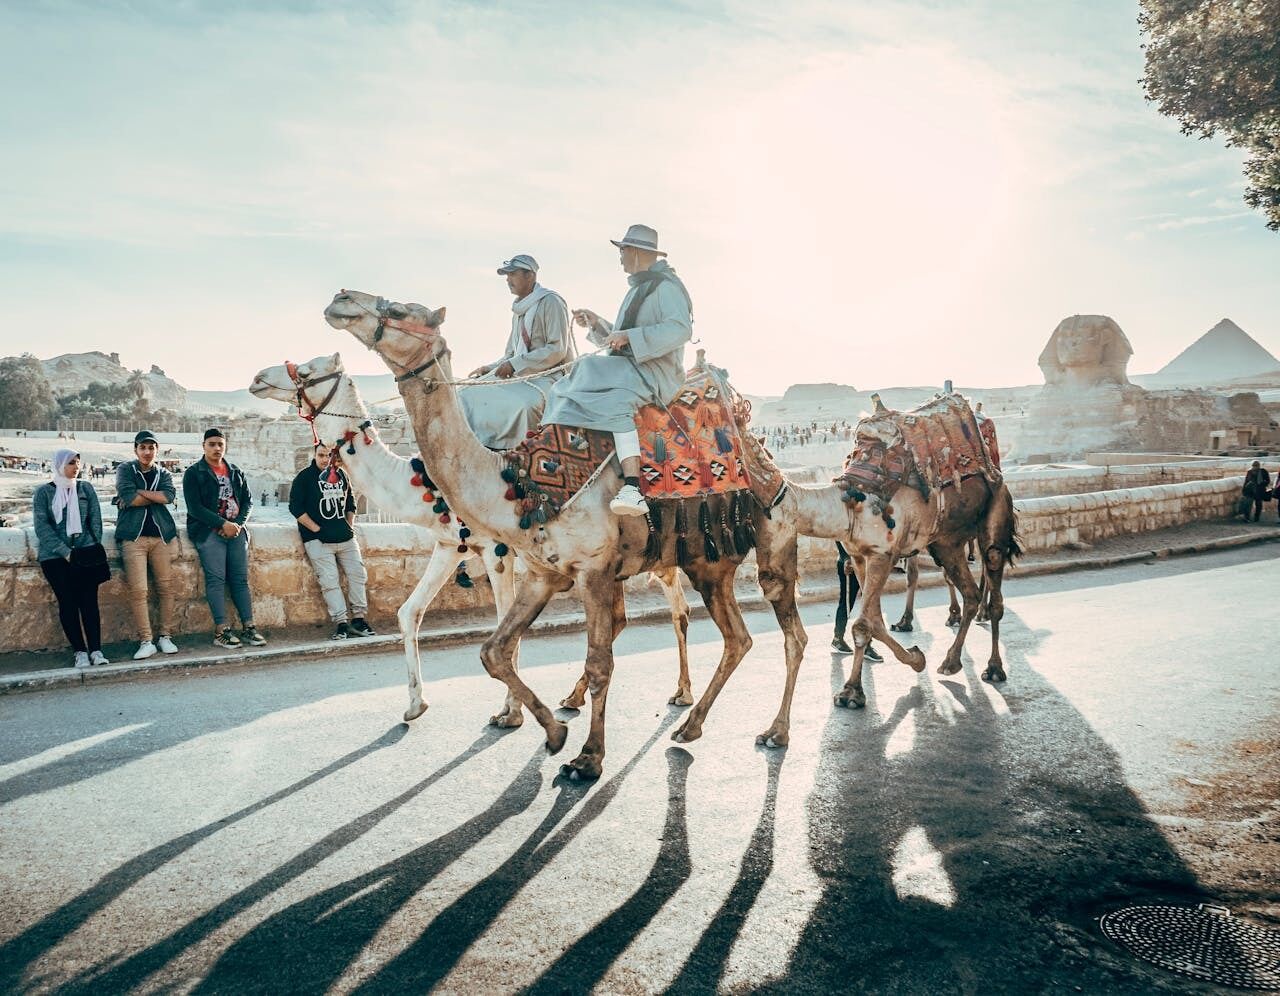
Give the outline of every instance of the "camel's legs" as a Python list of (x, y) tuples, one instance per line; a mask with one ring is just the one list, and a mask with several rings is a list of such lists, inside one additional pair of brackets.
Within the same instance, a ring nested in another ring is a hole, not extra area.
[(950, 577), (944, 570), (949, 596), (949, 607), (946, 625), (949, 627), (959, 626), (962, 616), (962, 608), (957, 594), (957, 590)]
[(756, 738), (756, 744), (772, 747), (785, 747), (789, 742), (789, 719), (796, 680), (807, 642), (807, 635), (800, 619), (796, 603), (797, 548), (793, 537), (782, 545), (781, 556), (776, 549), (766, 555), (758, 547), (757, 556), (765, 561), (759, 564), (759, 581), (764, 594), (772, 605), (780, 628), (784, 635), (786, 677), (783, 696), (778, 713), (770, 728)]
[(555, 719), (550, 710), (520, 678), (513, 664), (514, 654), (520, 638), (554, 595), (571, 587), (572, 581), (564, 576), (530, 571), (516, 596), (510, 609), (495, 631), (482, 645), (481, 658), (487, 672), (496, 679), (503, 681), (519, 703), (530, 710), (547, 733), (547, 749), (554, 754), (561, 749), (567, 735), (567, 727)]
[(948, 581), (960, 591), (963, 601), (963, 608), (957, 633), (942, 662), (937, 669), (940, 674), (956, 674), (961, 668), (961, 655), (968, 630), (978, 609), (978, 587), (968, 567), (964, 544), (946, 545), (940, 543), (932, 545), (931, 550), (941, 562)]
[(914, 612), (914, 603), (919, 577), (918, 555), (905, 558), (907, 587), (906, 600), (903, 614), (899, 621), (890, 626), (891, 630), (897, 632), (909, 632), (913, 630)]
[(600, 777), (605, 751), (605, 714), (608, 690), (613, 668), (613, 640), (626, 623), (621, 583), (613, 575), (602, 573), (582, 578), (582, 595), (586, 617), (588, 644), (585, 669), (591, 696), (591, 724), (587, 739), (579, 755), (561, 768), (562, 775), (574, 780), (590, 780)]
[(421, 659), (418, 643), (418, 635), (427, 607), (449, 578), (462, 558), (453, 546), (441, 542), (432, 552), (425, 572), (409, 596), (397, 611), (397, 620), (402, 639), (407, 670), (410, 704), (404, 715), (404, 722), (410, 722), (423, 714), (428, 707), (422, 693)]
[[(483, 551), (482, 557), (492, 588), (499, 623), (504, 618), (514, 602), (515, 592), (514, 569), (514, 556), (498, 557), (490, 546)], [(492, 725), (503, 728), (515, 728), (522, 725), (524, 717), (519, 700), (508, 690), (503, 707), (489, 719)], [(512, 667), (518, 671), (519, 644), (512, 653)]]
[(992, 645), (991, 657), (981, 677), (989, 681), (1005, 681), (1006, 677), (999, 647), (999, 624), (1003, 615), (1002, 583), (1004, 570), (1008, 560), (1018, 552), (1015, 536), (1016, 522), (1012, 498), (1007, 489), (1002, 487), (997, 494), (982, 529), (982, 548), (984, 564), (983, 579), (986, 589), (984, 608), (991, 625)]
[[(679, 654), (679, 682), (676, 694), (669, 699), (669, 704), (680, 705), (692, 705), (691, 685), (688, 671), (687, 634), (689, 619), (689, 607), (679, 580), (678, 569), (673, 567), (654, 571), (652, 575), (661, 585), (669, 603)], [(562, 708), (580, 710), (585, 703), (588, 686), (588, 677), (585, 667), (572, 692), (559, 703)], [(614, 641), (625, 626), (625, 604), (622, 600), (622, 590), (619, 586), (618, 601), (615, 605), (615, 626)]]
[(673, 734), (672, 739), (682, 743), (698, 739), (702, 733), (702, 726), (713, 703), (726, 682), (751, 647), (752, 642), (734, 595), (732, 573), (722, 573), (709, 577), (691, 577), (724, 640), (723, 657), (702, 696), (681, 725)]
[(653, 571), (653, 576), (663, 589), (668, 601), (677, 642), (679, 661), (678, 687), (675, 693), (667, 702), (671, 705), (688, 706), (693, 704), (688, 663), (687, 636), (690, 617), (690, 609), (682, 587), (678, 569), (673, 567)]
[(884, 623), (881, 607), (883, 589), (894, 562), (888, 554), (880, 553), (865, 558), (863, 569), (864, 578), (862, 608), (852, 627), (855, 650), (850, 676), (841, 692), (835, 699), (837, 705), (859, 707), (865, 705), (865, 695), (862, 689), (862, 664), (866, 648), (873, 637), (886, 645), (898, 659), (919, 673), (925, 666), (925, 655), (915, 646), (908, 651), (892, 637)]

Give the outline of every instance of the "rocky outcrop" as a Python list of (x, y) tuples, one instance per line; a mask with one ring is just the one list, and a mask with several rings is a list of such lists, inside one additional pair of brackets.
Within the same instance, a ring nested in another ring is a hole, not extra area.
[(787, 388), (783, 396), (783, 402), (842, 401), (852, 402), (858, 399), (859, 392), (853, 386), (833, 383), (819, 383), (815, 384), (795, 384)]
[[(93, 351), (85, 353), (67, 353), (42, 361), (42, 366), (54, 394), (59, 398), (75, 394), (93, 382), (122, 385), (128, 382), (134, 372), (121, 364), (119, 354)], [(170, 378), (155, 364), (145, 376), (150, 404), (153, 410), (166, 409), (181, 411), (185, 409), (187, 401), (185, 388)]]

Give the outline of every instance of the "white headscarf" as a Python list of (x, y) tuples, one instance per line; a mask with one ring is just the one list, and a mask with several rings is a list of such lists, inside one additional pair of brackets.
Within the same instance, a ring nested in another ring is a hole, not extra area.
[(64, 473), (67, 463), (78, 456), (75, 450), (68, 449), (58, 449), (54, 454), (53, 459), (55, 492), (52, 503), (52, 515), (55, 523), (60, 522), (66, 512), (66, 533), (69, 538), (82, 532), (82, 525), (75, 479), (68, 479)]

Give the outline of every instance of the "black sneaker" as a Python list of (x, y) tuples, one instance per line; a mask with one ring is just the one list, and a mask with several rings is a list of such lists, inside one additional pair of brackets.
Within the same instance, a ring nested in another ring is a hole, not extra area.
[(874, 662), (882, 662), (884, 657), (869, 644), (864, 651), (864, 659)]
[(851, 654), (854, 652), (852, 647), (850, 647), (842, 636), (836, 635), (831, 642), (831, 648), (833, 652), (844, 654)]
[(368, 637), (376, 635), (374, 631), (363, 617), (355, 617), (351, 622), (349, 628), (352, 635), (359, 637)]
[(215, 631), (213, 645), (228, 649), (235, 649), (242, 647), (242, 641), (235, 634), (229, 626), (228, 626), (219, 631)]
[(337, 624), (334, 632), (330, 639), (336, 641), (347, 640), (351, 634), (350, 633), (348, 624), (344, 621)]
[(267, 642), (264, 636), (252, 625), (243, 628), (241, 635), (242, 641), (253, 646), (265, 646)]

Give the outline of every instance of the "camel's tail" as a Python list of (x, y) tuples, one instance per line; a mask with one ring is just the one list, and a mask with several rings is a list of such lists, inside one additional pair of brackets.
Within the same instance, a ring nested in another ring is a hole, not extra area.
[(1012, 496), (1007, 486), (1002, 485), (994, 499), (994, 527), (991, 532), (989, 542), (1000, 550), (1006, 563), (1010, 565), (1023, 553), (1019, 540), (1018, 529), (1018, 519)]

